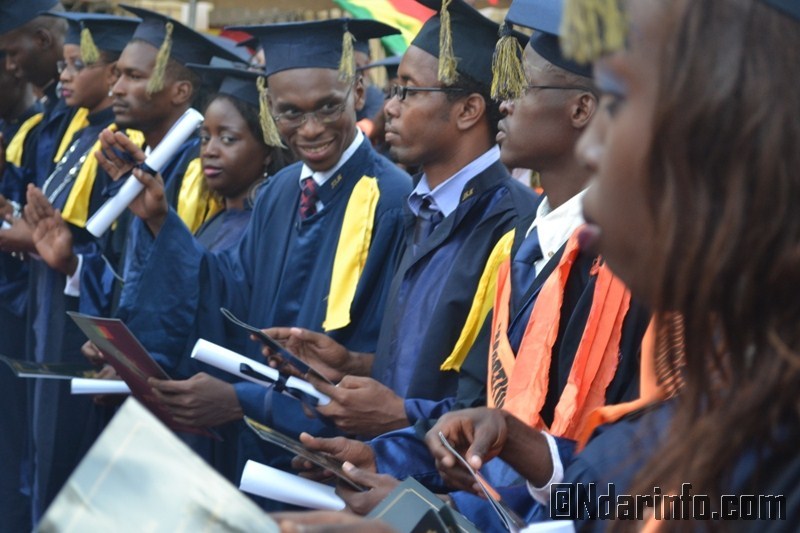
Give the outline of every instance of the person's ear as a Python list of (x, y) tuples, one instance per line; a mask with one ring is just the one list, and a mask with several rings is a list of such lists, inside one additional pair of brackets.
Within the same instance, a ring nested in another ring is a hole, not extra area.
[(573, 99), (570, 111), (570, 119), (574, 128), (582, 130), (589, 124), (596, 111), (598, 102), (596, 97), (590, 93), (581, 93), (577, 98)]
[(455, 102), (457, 114), (456, 123), (460, 131), (465, 131), (471, 128), (483, 118), (487, 111), (487, 106), (486, 101), (483, 96), (478, 93), (472, 93), (466, 97)]
[(37, 28), (33, 34), (33, 39), (39, 49), (44, 50), (48, 49), (53, 45), (55, 41), (55, 37), (53, 35), (48, 29), (39, 27), (41, 28)]
[(179, 106), (184, 105), (187, 103), (191, 104), (192, 99), (194, 95), (194, 89), (192, 83), (187, 80), (177, 80), (172, 83), (171, 88), (171, 97), (173, 105)]

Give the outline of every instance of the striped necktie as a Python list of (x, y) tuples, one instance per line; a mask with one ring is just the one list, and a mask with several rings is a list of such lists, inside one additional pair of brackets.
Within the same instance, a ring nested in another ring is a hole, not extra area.
[(317, 185), (313, 178), (309, 177), (303, 179), (301, 183), (301, 193), (299, 211), (300, 220), (304, 220), (316, 214), (317, 210), (316, 204), (317, 200)]

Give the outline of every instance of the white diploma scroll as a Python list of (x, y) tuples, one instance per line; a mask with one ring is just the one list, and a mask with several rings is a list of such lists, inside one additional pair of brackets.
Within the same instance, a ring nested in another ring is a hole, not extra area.
[[(278, 370), (203, 339), (199, 339), (196, 343), (191, 354), (192, 358), (254, 383), (266, 386), (280, 381), (281, 376)], [(296, 389), (316, 398), (320, 405), (326, 405), (330, 403), (330, 398), (316, 389), (308, 382), (294, 376), (289, 376), (285, 382), (285, 387), (289, 389)], [(241, 372), (241, 364), (245, 364), (264, 377), (268, 378), (269, 382)]]
[[(187, 140), (203, 121), (203, 114), (190, 107), (173, 125), (162, 140), (146, 158), (145, 165), (157, 172), (161, 172), (166, 163), (170, 160), (181, 145)], [(95, 237), (101, 237), (143, 189), (143, 185), (133, 176), (129, 176), (116, 195), (104, 203), (90, 219), (87, 223), (86, 228)]]
[(345, 503), (335, 492), (334, 487), (307, 479), (249, 460), (244, 467), (240, 483), (240, 490), (252, 494), (281, 502), (317, 510), (327, 510), (336, 511), (344, 509)]
[(79, 378), (73, 378), (71, 381), (71, 394), (76, 395), (91, 394), (89, 395), (102, 394), (130, 394), (130, 388), (123, 380), (105, 379)]

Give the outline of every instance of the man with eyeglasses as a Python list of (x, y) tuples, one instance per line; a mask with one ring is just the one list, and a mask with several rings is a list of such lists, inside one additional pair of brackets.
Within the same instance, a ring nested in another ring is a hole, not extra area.
[[(355, 65), (342, 46), (346, 31), (363, 40), (398, 33), (394, 28), (372, 21), (336, 19), (325, 21), (242, 27), (259, 39), (269, 59), (265, 73), (270, 109), (262, 109), (262, 125), (275, 131), (300, 160), (279, 172), (262, 188), (240, 245), (228, 253), (212, 254), (204, 251), (164, 202), (153, 177), (139, 174), (147, 189), (130, 207), (142, 220), (134, 223), (133, 259), (121, 300), (128, 317), (139, 327), (174, 339), (174, 349), (168, 354), (185, 381), (153, 382), (155, 390), (182, 423), (199, 426), (216, 426), (248, 416), (269, 423), (314, 427), (296, 400), (249, 382), (230, 383), (196, 371), (188, 352), (199, 336), (261, 361), (260, 345), (248, 341), (245, 331), (228, 326), (219, 308), (225, 307), (250, 324), (262, 326), (300, 326), (325, 333), (356, 351), (374, 352), (393, 270), (403, 243), (402, 207), (411, 189), (410, 177), (377, 153), (356, 126), (355, 112), (364, 95), (363, 83), (355, 74)], [(263, 459), (254, 434), (243, 432), (240, 467), (247, 458)]]
[[(505, 21), (535, 29), (523, 55), (525, 87), (500, 105), (505, 117), (499, 122), (500, 161), (511, 167), (528, 168), (539, 172), (545, 194), (533, 217), (518, 220), (511, 253), (501, 265), (491, 321), (491, 347), (474, 347), (468, 358), (481, 357), (489, 362), (487, 405), (498, 409), (451, 410), (428, 432), (425, 442), (408, 431), (392, 432), (365, 444), (324, 439), (306, 439), (306, 445), (381, 474), (355, 470), (353, 480), (372, 489), (367, 495), (340, 489), (349, 507), (366, 514), (396, 483), (387, 474), (402, 479), (411, 475), (437, 491), (463, 490), (448, 493), (457, 508), (482, 531), (504, 531), (490, 503), (474, 494), (474, 480), (441, 445), (439, 430), (465, 456), (471, 442), (494, 446), (479, 436), (479, 427), (488, 427), (502, 415), (517, 436), (520, 425), (553, 432), (556, 438), (540, 430), (522, 455), (510, 446), (500, 454), (501, 459), (485, 462), (481, 472), (491, 485), (500, 490), (504, 501), (522, 515), (543, 510), (531, 499), (547, 500), (551, 483), (560, 483), (563, 472), (559, 455), (569, 456), (577, 436), (592, 409), (603, 404), (629, 401), (637, 396), (640, 343), (650, 314), (628, 295), (592, 250), (579, 250), (577, 235), (583, 223), (582, 200), (590, 175), (575, 157), (577, 141), (592, 119), (603, 119), (591, 77), (591, 66), (577, 64), (561, 56), (557, 35), (562, 10), (560, 0), (514, 0)], [(542, 465), (530, 488), (515, 468), (532, 464)], [(433, 473), (437, 468), (447, 473), (447, 480)], [(444, 456), (453, 461), (445, 467), (440, 464)], [(604, 369), (595, 374), (593, 367)]]
[[(531, 217), (537, 202), (534, 192), (513, 180), (501, 162), (495, 139), (499, 109), (489, 96), (492, 77), (492, 59), (500, 27), (460, 0), (455, 0), (448, 5), (449, 29), (443, 21), (441, 0), (427, 0), (420, 2), (437, 11), (423, 26), (400, 62), (398, 73), (401, 84), (393, 87), (384, 108), (386, 119), (386, 141), (394, 158), (401, 163), (421, 167), (417, 185), (406, 203), (406, 248), (395, 274), (376, 352), (361, 355), (311, 332), (295, 329), (268, 330), (317, 364), (330, 370), (330, 378), (341, 379), (337, 388), (314, 380), (315, 385), (332, 399), (331, 404), (318, 409), (347, 434), (370, 437), (415, 424), (423, 425), (452, 408), (459, 386), (466, 406), (485, 402), (487, 331), (485, 298), (492, 292), (491, 275), (483, 275), (496, 244), (523, 217)], [(451, 81), (440, 81), (439, 62), (446, 59), (439, 49), (441, 31), (451, 31), (456, 66)], [(481, 357), (465, 358), (472, 345), (483, 347)]]

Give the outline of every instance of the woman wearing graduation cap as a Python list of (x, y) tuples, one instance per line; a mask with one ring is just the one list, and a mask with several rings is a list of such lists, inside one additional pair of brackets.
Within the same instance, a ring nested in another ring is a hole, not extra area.
[[(138, 23), (137, 19), (86, 14), (60, 13), (48, 13), (65, 20), (70, 24), (64, 46), (64, 60), (59, 62), (61, 97), (87, 119), (89, 125), (63, 140), (55, 168), (39, 188), (29, 185), (26, 218), (34, 228), (34, 242), (42, 261), (32, 261), (30, 288), (30, 318), (34, 339), (31, 356), (36, 362), (82, 362), (80, 349), (85, 337), (63, 312), (78, 309), (78, 299), (65, 286), (65, 276), (73, 272), (76, 265), (62, 261), (64, 256), (52, 253), (54, 240), (62, 240), (74, 245), (76, 250), (87, 250), (93, 247), (93, 242), (83, 228), (89, 216), (101, 203), (101, 192), (106, 183), (92, 155), (100, 132), (111, 124), (114, 116), (108, 91), (116, 80), (115, 61)], [(34, 385), (33, 405), (34, 423), (31, 437), (34, 451), (33, 504), (35, 521), (56, 494), (91, 443), (100, 426), (99, 414), (85, 398), (75, 398), (70, 395), (68, 384), (54, 381), (37, 381)], [(63, 218), (67, 225), (57, 224), (57, 231), (47, 231)]]
[[(661, 385), (677, 378), (684, 384), (670, 405), (655, 403), (599, 429), (579, 456), (550, 458), (536, 432), (497, 411), (490, 418), (453, 414), (452, 435), (476, 467), (497, 453), (511, 461), (530, 479), (548, 480), (563, 464), (564, 472), (553, 482), (596, 482), (600, 495), (611, 481), (617, 493), (652, 497), (643, 514), (645, 531), (728, 529), (755, 531), (795, 529), (800, 517), (800, 466), (797, 455), (800, 426), (797, 392), (800, 382), (800, 347), (798, 293), (800, 218), (795, 205), (800, 185), (800, 94), (795, 88), (800, 75), (800, 6), (784, 0), (679, 1), (630, 0), (622, 12), (614, 2), (601, 7), (591, 0), (571, 0), (570, 14), (578, 19), (568, 44), (572, 54), (584, 59), (602, 56), (594, 64), (595, 78), (602, 93), (601, 113), (579, 144), (579, 155), (595, 176), (583, 206), (589, 225), (582, 236), (583, 245), (600, 249), (613, 270), (659, 313), (680, 313), (684, 321), (682, 357), (678, 357), (667, 336), (659, 333), (656, 346), (671, 348), (655, 375)], [(605, 521), (583, 522), (600, 511), (591, 499), (585, 509), (572, 510), (582, 530), (606, 530), (620, 525)], [(456, 463), (448, 452), (436, 445), (436, 457), (447, 471)], [(585, 21), (581, 16), (600, 16), (604, 31)], [(653, 495), (682, 495), (670, 503)], [(674, 519), (706, 519), (705, 524)], [(718, 520), (752, 520), (721, 524)]]
[(204, 110), (204, 120), (200, 133), (202, 166), (208, 189), (222, 197), (224, 202), (224, 209), (215, 215), (199, 228), (195, 235), (199, 242), (211, 251), (219, 251), (229, 248), (237, 243), (249, 221), (254, 200), (260, 185), (265, 184), (268, 179), (291, 161), (292, 157), (287, 148), (268, 146), (259, 117), (259, 91), (257, 85), (258, 73), (242, 69), (197, 65), (188, 65), (211, 84), (217, 87), (216, 93)]

